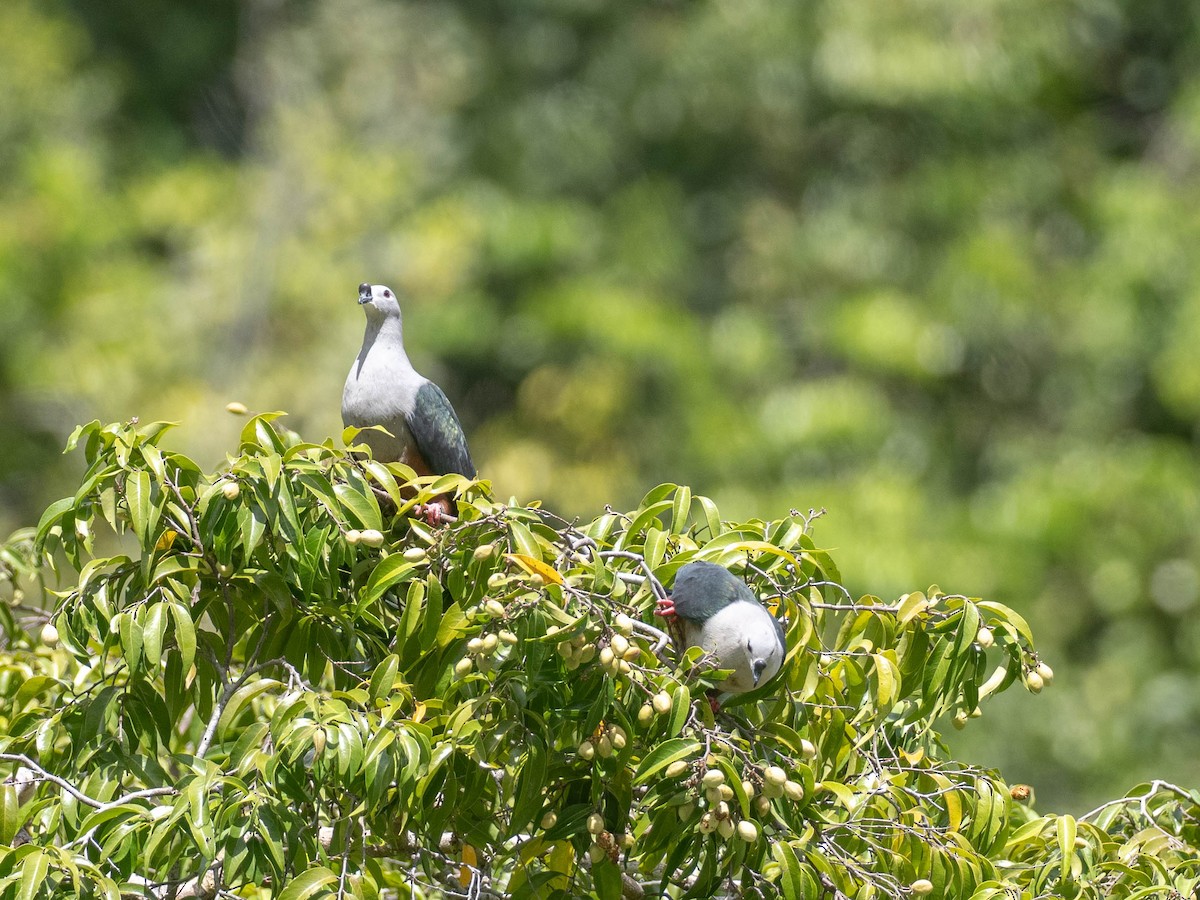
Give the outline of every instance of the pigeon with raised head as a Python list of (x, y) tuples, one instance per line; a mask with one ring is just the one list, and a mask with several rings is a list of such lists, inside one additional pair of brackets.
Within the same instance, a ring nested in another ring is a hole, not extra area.
[(778, 672), (786, 655), (786, 639), (781, 623), (762, 605), (748, 586), (722, 566), (704, 561), (694, 561), (683, 566), (677, 574), (671, 594), (657, 604), (656, 613), (681, 625), (684, 646), (699, 646), (714, 657), (718, 668), (734, 670), (719, 687), (728, 693), (744, 693), (764, 684)]
[[(403, 344), (402, 317), (397, 295), (386, 285), (360, 284), (358, 299), (368, 321), (362, 346), (345, 382), (342, 400), (342, 417), (345, 425), (361, 428), (381, 425), (388, 433), (372, 429), (361, 432), (357, 440), (369, 446), (375, 459), (386, 462), (398, 461), (411, 467), (419, 475), (457, 473), (473, 479), (477, 475), (460, 421), (442, 389), (414, 369)], [(442, 514), (450, 515), (453, 511), (449, 498), (443, 496), (436, 501)], [(438, 510), (426, 510), (432, 519)]]

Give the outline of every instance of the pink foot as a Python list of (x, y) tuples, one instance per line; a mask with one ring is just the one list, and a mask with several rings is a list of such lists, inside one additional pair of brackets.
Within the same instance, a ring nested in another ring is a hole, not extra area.
[(656, 607), (656, 612), (660, 617), (667, 618), (672, 618), (676, 616), (675, 606), (672, 598), (668, 597), (657, 602)]
[(447, 518), (440, 504), (433, 502), (418, 507), (414, 510), (419, 518), (423, 519), (426, 523), (433, 527), (440, 525)]

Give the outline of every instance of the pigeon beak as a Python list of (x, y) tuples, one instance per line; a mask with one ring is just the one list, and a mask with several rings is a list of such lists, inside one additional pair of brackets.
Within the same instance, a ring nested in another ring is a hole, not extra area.
[(766, 667), (766, 660), (759, 659), (754, 661), (751, 668), (753, 680), (753, 684), (756, 688)]
[(373, 292), (370, 284), (366, 283), (362, 283), (359, 287), (358, 303), (363, 304), (370, 303), (373, 299)]

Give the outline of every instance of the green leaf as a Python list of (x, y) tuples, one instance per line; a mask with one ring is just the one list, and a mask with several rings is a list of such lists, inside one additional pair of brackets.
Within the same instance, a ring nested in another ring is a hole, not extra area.
[(382, 530), (382, 519), (380, 509), (369, 487), (356, 472), (352, 484), (348, 482), (337, 482), (334, 486), (334, 491), (351, 524), (356, 528)]
[(155, 669), (160, 664), (162, 649), (162, 644), (165, 631), (168, 612), (168, 604), (160, 601), (151, 605), (145, 616), (143, 627), (143, 650), (148, 666)]
[(389, 696), (394, 686), (400, 663), (399, 657), (395, 654), (389, 654), (375, 669), (370, 680), (369, 697), (372, 705), (378, 704)]
[(197, 646), (197, 641), (194, 623), (187, 609), (182, 603), (175, 602), (169, 604), (175, 626), (175, 641), (181, 656), (182, 670), (185, 674), (193, 664)]
[(519, 521), (510, 520), (509, 527), (516, 551), (535, 560), (542, 560), (543, 556), (542, 547), (529, 529)]
[(365, 586), (360, 595), (359, 608), (375, 603), (386, 591), (412, 578), (420, 566), (404, 559), (403, 555), (396, 553), (384, 558), (372, 571)]
[(806, 900), (800, 864), (793, 848), (787, 842), (779, 841), (771, 845), (771, 854), (782, 868), (781, 886), (785, 900)]
[(690, 738), (673, 738), (660, 744), (652, 751), (643, 758), (634, 775), (634, 784), (641, 784), (673, 762), (698, 754), (703, 746), (697, 741)]
[(545, 764), (545, 752), (540, 742), (535, 739), (529, 742), (527, 752), (517, 780), (512, 813), (509, 828), (509, 834), (517, 834), (524, 830), (541, 808), (542, 804), (542, 789), (546, 783), (548, 773)]
[(19, 816), (20, 805), (17, 787), (12, 784), (0, 784), (0, 844), (11, 845), (14, 837), (24, 823)]
[(1061, 872), (1062, 881), (1071, 881), (1071, 862), (1074, 856), (1077, 833), (1077, 823), (1074, 817), (1069, 815), (1060, 815), (1056, 822), (1056, 833), (1059, 851), (1062, 857)]
[(277, 690), (285, 686), (277, 680), (268, 678), (247, 683), (237, 690), (230, 698), (222, 712), (218, 721), (217, 731), (218, 735), (224, 736), (231, 724), (235, 721), (243, 706), (259, 695), (269, 690)]
[(126, 473), (125, 492), (131, 526), (143, 547), (147, 546), (149, 536), (156, 523), (156, 519), (153, 501), (153, 487), (149, 472), (143, 470), (137, 470)]
[(49, 856), (40, 849), (36, 849), (22, 860), (20, 888), (17, 895), (18, 900), (33, 900), (46, 877), (49, 865)]
[(279, 900), (306, 900), (314, 895), (324, 887), (337, 882), (338, 876), (326, 866), (316, 866), (309, 869), (289, 883), (279, 895)]
[(667, 731), (667, 735), (674, 736), (680, 734), (691, 713), (691, 696), (689, 688), (685, 685), (679, 685), (672, 697), (672, 703)]
[(691, 509), (692, 495), (690, 487), (681, 484), (675, 491), (672, 513), (672, 523), (671, 528), (673, 533), (682, 534), (686, 528), (687, 522)]

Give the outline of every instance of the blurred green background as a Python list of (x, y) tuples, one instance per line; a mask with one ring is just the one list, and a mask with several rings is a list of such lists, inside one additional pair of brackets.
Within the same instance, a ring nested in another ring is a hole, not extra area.
[(340, 385), (362, 338), (356, 284), (383, 281), (402, 292), (413, 361), (447, 390), (466, 425), (477, 462), (499, 492), (590, 518), (607, 503), (628, 508), (658, 481), (688, 482), (734, 519), (824, 508), (816, 539), (834, 552), (852, 591), (890, 597), (932, 584), (1006, 603), (1028, 616), (1058, 679), (1041, 697), (1005, 696), (951, 741), (954, 751), (1036, 787), (1041, 809), (1077, 813), (1152, 776), (1200, 783), (1200, 461), (1200, 45), (1195, 4), (1153, 0), (877, 0), (854, 2), (518, 0), (464, 3), (310, 0), (4, 0), (0, 23), (0, 531), (35, 521), (43, 505), (72, 489), (80, 461), (59, 454), (72, 426), (97, 417), (179, 420), (174, 446), (215, 466), (241, 429), (225, 402), (290, 411), (289, 425), (316, 441), (339, 433)]

